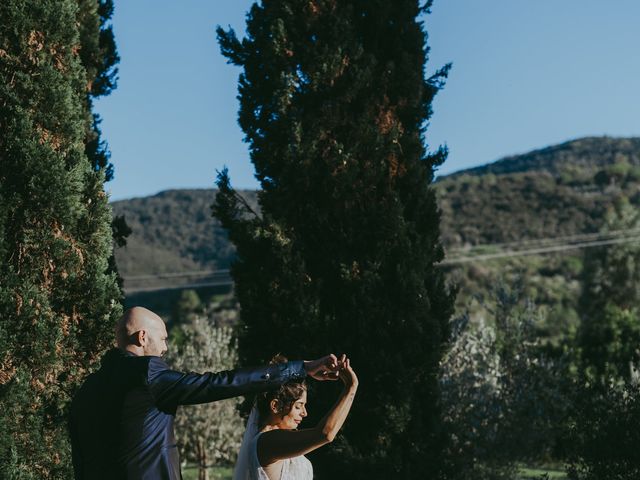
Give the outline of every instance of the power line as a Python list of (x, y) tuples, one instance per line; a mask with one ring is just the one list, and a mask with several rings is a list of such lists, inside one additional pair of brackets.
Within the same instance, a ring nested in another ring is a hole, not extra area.
[[(629, 229), (606, 232), (524, 240), (517, 242), (511, 242), (477, 245), (465, 250), (457, 249), (449, 252), (449, 257), (442, 261), (439, 265), (447, 266), (467, 263), (488, 261), (497, 259), (553, 253), (565, 251), (636, 242), (640, 241), (640, 229)], [(127, 294), (167, 290), (173, 290), (219, 286), (233, 286), (229, 268), (218, 270), (205, 270), (181, 272), (170, 272), (158, 274), (139, 275), (124, 278), (125, 283), (146, 280), (177, 279), (187, 277), (197, 277), (210, 276), (216, 278), (209, 281), (190, 283), (172, 286), (156, 286), (125, 288)], [(492, 249), (505, 247), (513, 247), (508, 250), (484, 254), (480, 253), (474, 254), (474, 250)], [(531, 247), (535, 247), (517, 251), (517, 247)], [(455, 256), (462, 253), (464, 256)]]
[(554, 237), (541, 238), (535, 239), (526, 239), (510, 242), (487, 244), (482, 244), (476, 245), (466, 248), (460, 248), (449, 251), (450, 254), (461, 252), (467, 253), (473, 250), (479, 250), (510, 247), (515, 248), (528, 246), (560, 243), (598, 240), (630, 235), (636, 235), (640, 234), (640, 229), (636, 228), (632, 229), (627, 229), (615, 230), (608, 232), (601, 232)]
[(629, 243), (640, 241), (640, 235), (633, 237), (616, 238), (612, 239), (570, 244), (563, 244), (518, 251), (508, 251), (489, 254), (482, 254), (471, 256), (446, 259), (439, 264), (442, 265), (451, 265), (479, 261), (484, 261), (496, 259), (558, 252), (562, 251), (618, 244)]
[(175, 272), (152, 274), (141, 275), (126, 277), (126, 280), (146, 280), (162, 278), (168, 278), (191, 277), (196, 276), (219, 275), (229, 275), (230, 269), (221, 269), (219, 270), (201, 270), (197, 271)]
[(226, 280), (222, 280), (213, 282), (204, 282), (184, 284), (173, 286), (157, 286), (151, 287), (129, 288), (124, 289), (127, 294), (147, 293), (157, 291), (167, 291), (202, 288), (217, 286), (232, 287), (234, 282), (230, 279)]

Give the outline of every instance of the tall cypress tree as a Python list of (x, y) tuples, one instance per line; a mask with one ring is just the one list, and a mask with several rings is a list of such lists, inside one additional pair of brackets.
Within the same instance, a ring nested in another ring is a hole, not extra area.
[(117, 55), (108, 23), (112, 0), (6, 0), (0, 3), (0, 234), (0, 446), (0, 478), (13, 479), (71, 478), (70, 457), (66, 428), (65, 409), (75, 387), (112, 341), (113, 324), (120, 312), (116, 275), (108, 268), (112, 247), (111, 215), (103, 185), (109, 174), (108, 157), (91, 111), (91, 98), (112, 89)]
[[(231, 63), (243, 67), (239, 89), (240, 108), (239, 117), (262, 190), (259, 196), (261, 216), (254, 214), (232, 188), (227, 171), (220, 173), (214, 213), (228, 230), (239, 254), (233, 270), (244, 325), (240, 346), (244, 363), (262, 363), (278, 351), (300, 359), (332, 351), (349, 353), (360, 378), (360, 390), (344, 432), (336, 447), (320, 450), (313, 462), (318, 478), (435, 478), (438, 469), (439, 419), (436, 372), (447, 337), (452, 298), (436, 265), (443, 257), (439, 236), (439, 214), (431, 185), (434, 168), (447, 157), (444, 148), (427, 154), (424, 136), (433, 97), (442, 86), (448, 66), (425, 80), (424, 71), (428, 51), (419, 17), (429, 9), (416, 0), (264, 0), (247, 14), (247, 37), (239, 41), (233, 30), (217, 30), (222, 50)], [(324, 385), (313, 390), (310, 401), (317, 418), (334, 402), (337, 387)]]

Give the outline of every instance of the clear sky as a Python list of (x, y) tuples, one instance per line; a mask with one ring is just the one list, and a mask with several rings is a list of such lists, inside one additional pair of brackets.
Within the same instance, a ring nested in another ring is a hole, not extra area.
[[(588, 135), (640, 136), (640, 27), (640, 0), (437, 0), (426, 22), (431, 50), (429, 73), (448, 62), (454, 63), (449, 81), (434, 103), (434, 113), (426, 139), (432, 148), (446, 143), (451, 155), (438, 173), (443, 174), (496, 160), (502, 157)], [(95, 104), (103, 119), (103, 136), (110, 146), (116, 178), (106, 186), (113, 200), (149, 195), (171, 188), (213, 188), (216, 170), (228, 165), (233, 185), (239, 188), (257, 188), (242, 131), (237, 124), (237, 78), (241, 69), (226, 64), (215, 39), (215, 25), (232, 26), (241, 34), (244, 30), (244, 17), (252, 0), (117, 0), (113, 24), (121, 60), (118, 89)]]

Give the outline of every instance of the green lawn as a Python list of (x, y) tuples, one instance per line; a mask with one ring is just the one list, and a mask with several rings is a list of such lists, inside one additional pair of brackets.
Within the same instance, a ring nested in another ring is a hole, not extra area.
[[(551, 479), (563, 480), (567, 478), (565, 472), (558, 470), (539, 468), (522, 467), (519, 473), (518, 480), (540, 480), (543, 474), (548, 474), (548, 478)], [(232, 467), (211, 467), (209, 471), (210, 480), (232, 480)], [(193, 466), (186, 466), (182, 471), (184, 480), (197, 480), (198, 476), (198, 470)]]
[(549, 479), (566, 479), (567, 477), (565, 472), (561, 470), (544, 469), (538, 468), (522, 467), (519, 472), (519, 480), (538, 480), (543, 476), (541, 475), (547, 474)]
[[(232, 467), (213, 467), (209, 469), (209, 476), (210, 480), (232, 480)], [(198, 480), (198, 469), (194, 466), (188, 466), (182, 469), (183, 480)]]

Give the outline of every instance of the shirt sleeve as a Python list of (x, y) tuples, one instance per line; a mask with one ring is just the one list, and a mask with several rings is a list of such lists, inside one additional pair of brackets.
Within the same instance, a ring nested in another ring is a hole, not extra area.
[(208, 372), (200, 374), (180, 372), (169, 369), (168, 365), (159, 357), (152, 357), (149, 362), (148, 375), (147, 379), (150, 390), (156, 404), (159, 408), (172, 410), (179, 405), (200, 404), (247, 394), (274, 389), (283, 384), (290, 381), (302, 381), (307, 376), (302, 361), (295, 361), (262, 367), (231, 370), (216, 373)]

